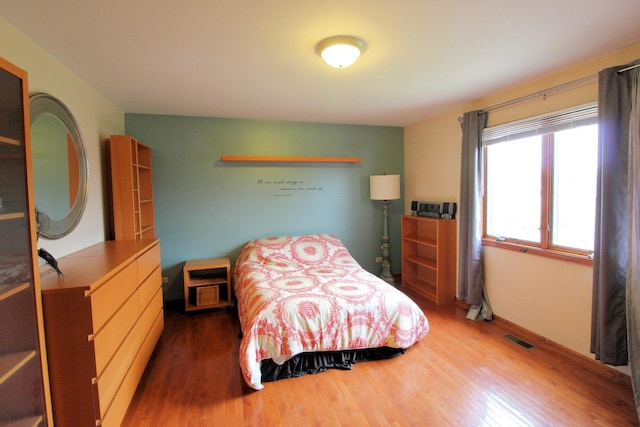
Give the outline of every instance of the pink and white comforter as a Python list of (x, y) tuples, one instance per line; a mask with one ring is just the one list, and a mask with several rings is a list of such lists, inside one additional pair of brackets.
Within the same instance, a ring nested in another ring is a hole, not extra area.
[(249, 242), (240, 253), (234, 268), (234, 286), (243, 336), (240, 348), (240, 365), (246, 384), (257, 390), (261, 390), (261, 360), (272, 359), (277, 363), (282, 363), (291, 357), (302, 352), (333, 351), (381, 347), (408, 348), (426, 335), (429, 329), (428, 321), (420, 308), (403, 293), (362, 268), (355, 260), (337, 237), (325, 234), (265, 238)]

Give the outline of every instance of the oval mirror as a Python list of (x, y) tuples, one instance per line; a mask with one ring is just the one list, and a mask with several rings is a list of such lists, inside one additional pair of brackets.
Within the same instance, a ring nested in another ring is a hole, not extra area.
[(68, 109), (60, 100), (46, 93), (32, 93), (29, 97), (33, 183), (36, 211), (37, 235), (50, 239), (58, 239), (67, 235), (76, 227), (84, 211), (88, 190), (88, 164), (83, 140), (74, 117)]

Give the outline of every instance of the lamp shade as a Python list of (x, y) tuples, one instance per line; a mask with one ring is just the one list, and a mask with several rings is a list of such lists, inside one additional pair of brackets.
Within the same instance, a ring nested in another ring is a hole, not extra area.
[(375, 200), (394, 200), (400, 198), (400, 175), (375, 175), (370, 177), (370, 199)]

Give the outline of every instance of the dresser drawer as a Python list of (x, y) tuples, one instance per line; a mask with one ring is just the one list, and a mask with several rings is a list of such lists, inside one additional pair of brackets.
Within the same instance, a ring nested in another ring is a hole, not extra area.
[(138, 290), (138, 294), (139, 300), (140, 310), (143, 311), (156, 293), (161, 287), (162, 281), (161, 275), (161, 271), (160, 267), (156, 267), (156, 269), (152, 272), (140, 286)]
[(88, 296), (88, 301), (90, 305), (91, 318), (92, 320), (89, 333), (96, 333), (118, 309), (133, 293), (137, 287), (137, 271), (136, 264), (133, 263), (128, 265), (113, 277), (104, 283)]
[(142, 283), (156, 267), (160, 266), (161, 260), (160, 245), (155, 245), (147, 251), (138, 258), (136, 262), (138, 267), (138, 278), (137, 283)]
[(133, 397), (140, 379), (157, 342), (162, 332), (164, 324), (164, 318), (161, 310), (157, 315), (155, 320), (144, 342), (118, 392), (107, 411), (101, 420), (101, 427), (115, 427), (120, 426), (125, 416), (129, 403)]
[(164, 327), (164, 314), (161, 310), (156, 316), (152, 324), (138, 355), (132, 366), (131, 370), (137, 373), (141, 377), (154, 350), (156, 345), (160, 338)]
[[(150, 355), (149, 347), (153, 351), (153, 346), (146, 344), (150, 333), (154, 333), (156, 343), (154, 324), (158, 316), (162, 316), (162, 293), (159, 288), (152, 301), (141, 316), (131, 332), (127, 337), (124, 343), (117, 352), (112, 362), (107, 367), (95, 383), (95, 393), (98, 397), (100, 418), (109, 419), (113, 417), (113, 413), (122, 411), (118, 402), (122, 400), (128, 403), (135, 389)], [(138, 371), (133, 360), (144, 360), (142, 370)], [(133, 390), (125, 399), (123, 394), (129, 394), (129, 389)]]
[(142, 334), (140, 322), (137, 322), (124, 341), (115, 354), (113, 358), (96, 380), (94, 385), (97, 398), (98, 407), (96, 413), (102, 418), (108, 412), (112, 402), (116, 396), (124, 378), (125, 378), (139, 350), (142, 343)]
[(134, 326), (139, 317), (140, 311), (138, 299), (135, 294), (130, 297), (111, 319), (109, 320), (99, 332), (90, 339), (90, 343), (93, 347), (95, 358), (95, 362), (96, 376), (100, 376), (106, 366), (112, 358)]
[(156, 293), (153, 297), (151, 302), (140, 316), (138, 322), (146, 335), (141, 338), (144, 340), (154, 321), (158, 314), (158, 313), (162, 311), (162, 294), (161, 289), (157, 289)]

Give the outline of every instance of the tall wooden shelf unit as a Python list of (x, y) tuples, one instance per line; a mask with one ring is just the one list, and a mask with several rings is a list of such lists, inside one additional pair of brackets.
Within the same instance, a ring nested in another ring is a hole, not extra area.
[(146, 239), (155, 237), (154, 205), (153, 200), (151, 153), (151, 149), (134, 138), (127, 135), (112, 135), (109, 140), (110, 165), (114, 238), (118, 240), (127, 239)]
[(453, 302), (455, 298), (456, 260), (456, 245), (457, 227), (456, 220), (413, 216), (402, 216), (402, 284), (438, 304)]
[(50, 421), (48, 408), (48, 385), (37, 258), (35, 254), (36, 242), (29, 131), (27, 73), (0, 57), (0, 141), (0, 242), (0, 343), (0, 425), (23, 425), (28, 426), (45, 425)]

